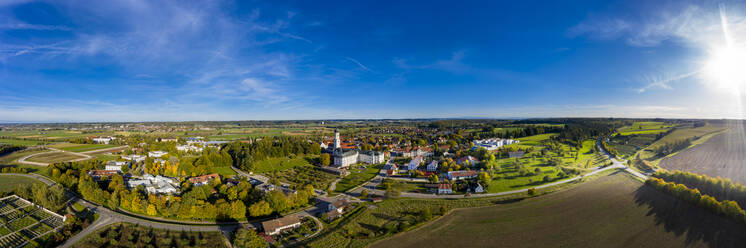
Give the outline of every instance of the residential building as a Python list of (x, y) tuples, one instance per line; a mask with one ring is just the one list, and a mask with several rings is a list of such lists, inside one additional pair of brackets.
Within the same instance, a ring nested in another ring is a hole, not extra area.
[(392, 176), (397, 174), (398, 169), (397, 165), (389, 163), (383, 166), (382, 170), (387, 176)]
[(168, 154), (168, 152), (160, 151), (150, 151), (152, 152), (148, 152), (148, 157), (152, 157), (159, 158), (163, 156), (164, 155)]
[(121, 172), (121, 168), (128, 162), (120, 161), (108, 161), (105, 167), (105, 170), (112, 170), (116, 171)]
[(343, 215), (344, 213), (345, 208), (349, 205), (349, 201), (343, 197), (341, 197), (337, 200), (332, 202), (328, 202), (326, 212), (328, 220), (330, 220), (334, 219)]
[(437, 171), (439, 162), (435, 160), (433, 160), (427, 165), (426, 170), (429, 172), (433, 172)]
[(466, 171), (462, 170), (460, 171), (449, 171), (447, 174), (447, 178), (450, 180), (460, 180), (465, 179), (476, 178), (478, 175), (478, 171)]
[(348, 175), (349, 175), (349, 171), (342, 169), (329, 166), (323, 166), (319, 168), (321, 169), (321, 170), (344, 177)]
[(299, 227), (301, 224), (300, 220), (297, 215), (293, 214), (294, 215), (289, 215), (284, 217), (262, 222), (262, 227), (265, 233), (269, 235), (276, 235), (280, 233), (285, 230), (292, 229)]
[(204, 175), (190, 178), (189, 181), (196, 186), (199, 186), (207, 184), (211, 181), (215, 179), (220, 179), (220, 175), (217, 173), (211, 173), (213, 174)]
[(385, 158), (384, 159), (384, 154), (383, 152), (375, 151), (361, 151), (358, 158), (359, 162), (370, 164), (376, 164), (383, 163)]
[(418, 157), (415, 157), (406, 165), (405, 169), (409, 171), (412, 170), (416, 170), (420, 165), (423, 161), (423, 160), (422, 156), (416, 156)]
[(177, 145), (176, 148), (178, 151), (193, 152), (201, 152), (203, 149), (204, 148), (192, 145)]
[(483, 187), (482, 188), (481, 184), (477, 183), (475, 187), (473, 188), (473, 192), (476, 193), (484, 193), (485, 191)]
[(444, 183), (440, 183), (442, 184), (438, 184), (438, 189), (437, 193), (440, 194), (451, 194), (453, 193), (452, 189), (452, 185), (450, 184)]
[(176, 138), (161, 138), (157, 141), (162, 142), (178, 142), (178, 139)]
[(146, 158), (146, 156), (140, 155), (124, 155), (126, 156), (122, 156), (121, 155), (122, 159), (133, 161), (137, 163), (145, 160)]

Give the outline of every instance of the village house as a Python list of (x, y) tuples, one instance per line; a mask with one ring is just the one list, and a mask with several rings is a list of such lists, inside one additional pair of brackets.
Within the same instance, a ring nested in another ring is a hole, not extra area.
[(262, 227), (265, 233), (269, 235), (276, 235), (280, 233), (285, 230), (297, 228), (301, 225), (301, 222), (297, 215), (289, 215), (284, 217), (262, 222)]
[(436, 160), (433, 160), (426, 166), (426, 170), (429, 172), (433, 172), (437, 171), (438, 167), (438, 163), (440, 163)]
[(217, 173), (213, 173), (211, 174), (205, 175), (189, 178), (189, 181), (196, 186), (206, 185), (207, 184), (211, 181), (215, 179), (220, 179), (220, 175)]
[(328, 220), (330, 220), (334, 219), (343, 215), (346, 207), (349, 205), (349, 200), (348, 202), (346, 198), (340, 197), (341, 198), (337, 200), (332, 202), (328, 202), (326, 212)]
[(178, 142), (178, 139), (176, 138), (161, 138), (157, 140), (160, 142)]
[(397, 174), (398, 168), (395, 164), (390, 164), (391, 163), (384, 165), (384, 167), (382, 169), (386, 176), (392, 176)]
[(409, 171), (417, 169), (423, 161), (423, 160), (422, 156), (418, 156), (414, 158), (406, 165), (405, 170)]
[(150, 151), (152, 152), (148, 152), (148, 157), (152, 157), (159, 158), (167, 154), (168, 154), (168, 152), (160, 151)]
[(447, 174), (447, 178), (450, 180), (461, 180), (466, 179), (475, 178), (479, 175), (477, 171), (466, 171), (462, 170), (460, 171), (449, 171)]
[(453, 193), (452, 189), (452, 185), (450, 184), (444, 183), (440, 183), (442, 184), (438, 184), (438, 189), (437, 193), (440, 194), (451, 194)]

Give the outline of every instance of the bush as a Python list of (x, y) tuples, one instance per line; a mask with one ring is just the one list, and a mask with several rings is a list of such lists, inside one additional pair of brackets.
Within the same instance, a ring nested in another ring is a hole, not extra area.
[(527, 191), (528, 195), (531, 195), (532, 196), (536, 194), (536, 189), (534, 188), (529, 188)]

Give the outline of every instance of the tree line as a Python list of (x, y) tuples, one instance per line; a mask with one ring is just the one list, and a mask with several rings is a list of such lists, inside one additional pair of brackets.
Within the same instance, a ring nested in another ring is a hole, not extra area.
[(738, 202), (742, 206), (746, 205), (746, 186), (733, 182), (729, 179), (719, 177), (715, 178), (704, 175), (694, 174), (696, 173), (677, 171), (679, 170), (672, 171), (662, 170), (662, 169), (655, 172), (652, 176), (667, 181), (683, 184), (691, 188), (695, 188), (699, 190), (704, 194), (709, 195), (721, 200), (730, 200)]
[(0, 156), (3, 156), (10, 153), (24, 149), (26, 147), (21, 146), (13, 145), (0, 144)]
[(706, 208), (714, 213), (732, 218), (741, 223), (746, 224), (746, 212), (741, 208), (737, 202), (729, 200), (718, 201), (716, 198), (705, 194), (701, 194), (699, 190), (690, 188), (683, 184), (679, 184), (671, 182), (667, 182), (659, 178), (651, 177), (646, 182), (646, 184), (651, 186), (658, 190), (662, 191), (677, 198), (691, 203), (698, 206)]
[(657, 156), (662, 157), (673, 153), (686, 148), (690, 146), (691, 144), (691, 139), (686, 138), (688, 139), (683, 139), (665, 143), (652, 148), (653, 151)]

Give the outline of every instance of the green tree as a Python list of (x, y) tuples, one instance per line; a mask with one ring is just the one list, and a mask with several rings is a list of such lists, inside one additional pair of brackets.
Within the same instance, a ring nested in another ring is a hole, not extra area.
[(326, 166), (330, 165), (330, 155), (328, 153), (324, 153), (319, 156), (320, 162), (322, 166)]
[(233, 236), (232, 243), (233, 247), (240, 248), (264, 248), (269, 246), (265, 239), (257, 235), (256, 231), (254, 229), (238, 228)]
[(361, 198), (368, 198), (368, 191), (364, 189), (361, 191)]
[(249, 207), (249, 215), (253, 217), (264, 216), (268, 215), (272, 213), (272, 209), (269, 203), (263, 200), (260, 201), (253, 204)]
[(534, 188), (529, 188), (527, 191), (528, 195), (531, 195), (532, 196), (536, 194), (536, 189)]
[(232, 201), (230, 205), (231, 210), (230, 213), (230, 217), (237, 220), (245, 218), (246, 207), (242, 201)]

